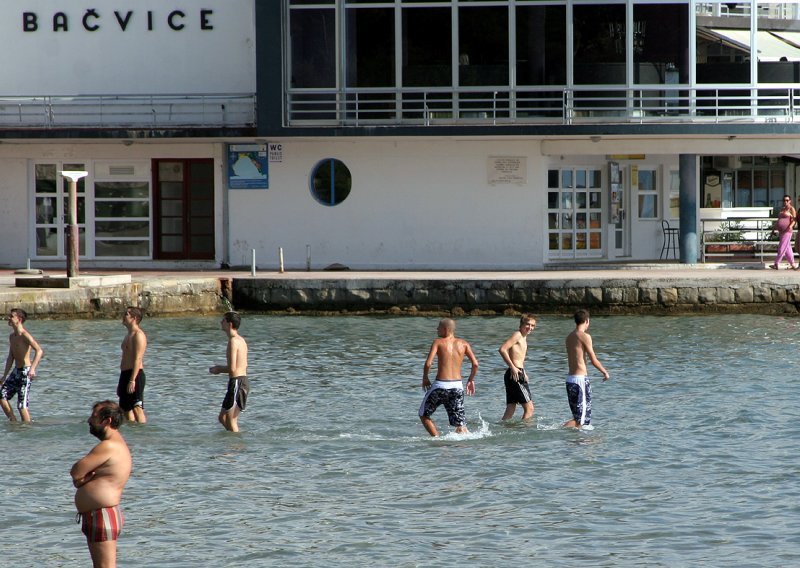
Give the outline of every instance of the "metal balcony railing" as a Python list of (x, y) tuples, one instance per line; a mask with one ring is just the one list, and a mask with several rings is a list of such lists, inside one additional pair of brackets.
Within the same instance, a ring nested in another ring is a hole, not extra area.
[(564, 87), (488, 87), (375, 89), (291, 89), (286, 93), (285, 118), (287, 126), (346, 126), (479, 124), (483, 125), (516, 124), (655, 123), (800, 122), (800, 84), (764, 84), (757, 87), (737, 85), (705, 85), (694, 87), (661, 84), (641, 85), (632, 88), (616, 85), (594, 85), (568, 88)]
[(746, 218), (712, 219), (700, 219), (701, 226), (700, 237), (700, 248), (701, 262), (729, 260), (734, 259), (763, 261), (767, 259), (774, 259), (778, 246), (778, 240), (776, 235), (773, 231), (777, 218), (751, 217)]
[(254, 94), (194, 94), (190, 95), (88, 95), (66, 96), (0, 96), (0, 129), (7, 128), (154, 128), (253, 127), (256, 120), (256, 99)]

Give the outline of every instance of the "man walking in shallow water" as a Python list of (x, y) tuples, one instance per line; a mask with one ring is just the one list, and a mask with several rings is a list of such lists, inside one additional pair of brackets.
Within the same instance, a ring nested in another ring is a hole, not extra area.
[[(438, 338), (434, 340), (424, 365), (422, 387), (426, 393), (419, 410), (420, 420), (430, 435), (435, 437), (439, 434), (431, 416), (440, 405), (444, 404), (450, 425), (456, 427), (456, 433), (467, 433), (464, 406), (464, 389), (462, 384), (461, 369), (464, 357), (468, 357), (472, 366), (466, 387), (466, 394), (472, 396), (475, 391), (474, 379), (478, 369), (478, 362), (468, 342), (455, 337), (455, 323), (452, 319), (446, 318), (440, 321), (437, 330)], [(435, 382), (431, 385), (428, 375), (435, 358), (437, 362), (437, 373)]]
[(242, 320), (239, 314), (233, 311), (225, 313), (220, 323), (222, 330), (226, 333), (228, 340), (225, 365), (214, 365), (209, 368), (210, 374), (229, 374), (228, 386), (218, 419), (225, 429), (232, 432), (239, 432), (238, 419), (241, 412), (245, 410), (250, 387), (247, 375), (248, 359), (248, 347), (246, 341), (238, 332)]
[(591, 387), (587, 372), (586, 359), (588, 357), (593, 366), (602, 373), (604, 382), (609, 380), (610, 376), (595, 354), (591, 337), (588, 333), (590, 320), (588, 311), (582, 309), (575, 312), (574, 317), (576, 327), (567, 337), (565, 342), (568, 359), (569, 373), (566, 380), (566, 387), (569, 405), (574, 418), (564, 423), (565, 427), (592, 429), (591, 423)]
[(121, 496), (132, 471), (132, 459), (128, 446), (118, 430), (125, 419), (122, 409), (117, 403), (107, 400), (95, 404), (88, 422), (90, 433), (101, 440), (89, 453), (73, 465), (70, 472), (76, 490), (74, 501), (78, 513), (76, 521), (81, 522), (94, 568), (112, 568), (116, 566), (117, 539), (123, 527), (124, 519), (120, 508)]

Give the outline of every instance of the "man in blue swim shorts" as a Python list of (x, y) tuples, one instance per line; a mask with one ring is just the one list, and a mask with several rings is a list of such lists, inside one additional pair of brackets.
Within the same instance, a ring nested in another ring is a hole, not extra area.
[(573, 418), (565, 423), (564, 426), (575, 428), (585, 428), (591, 425), (591, 387), (587, 373), (586, 358), (588, 357), (594, 367), (598, 369), (603, 375), (603, 380), (606, 381), (610, 378), (609, 374), (598, 359), (593, 349), (592, 338), (587, 332), (589, 325), (589, 312), (581, 309), (575, 312), (574, 317), (576, 328), (566, 337), (566, 345), (569, 367), (569, 374), (566, 380), (566, 387), (569, 403)]
[[(464, 389), (462, 384), (461, 369), (464, 357), (468, 357), (472, 365), (466, 388), (466, 394), (471, 396), (475, 393), (474, 379), (478, 369), (478, 362), (468, 342), (454, 336), (455, 322), (451, 319), (447, 318), (440, 321), (437, 330), (438, 338), (433, 341), (427, 358), (424, 365), (422, 387), (426, 392), (419, 410), (420, 421), (431, 436), (437, 437), (439, 433), (431, 416), (440, 405), (444, 404), (450, 425), (455, 427), (457, 433), (467, 433), (464, 405)], [(431, 385), (428, 374), (435, 358), (437, 362), (437, 373), (435, 382)]]

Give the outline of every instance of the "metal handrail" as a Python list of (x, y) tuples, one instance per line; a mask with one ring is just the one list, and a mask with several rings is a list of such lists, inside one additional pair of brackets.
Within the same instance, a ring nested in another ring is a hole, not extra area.
[(648, 123), (678, 122), (687, 123), (758, 122), (800, 122), (796, 112), (800, 86), (794, 82), (757, 85), (702, 85), (692, 87), (672, 84), (610, 85), (510, 87), (506, 86), (462, 87), (347, 88), (343, 89), (288, 89), (286, 93), (286, 125), (352, 126), (373, 125), (507, 124)]
[[(727, 219), (711, 218), (700, 219), (701, 226), (700, 237), (700, 248), (701, 262), (705, 263), (708, 258), (728, 256), (733, 253), (730, 249), (737, 245), (751, 247), (754, 259), (762, 259), (766, 256), (774, 253), (778, 242), (771, 239), (776, 219), (771, 217), (732, 217)], [(721, 252), (708, 252), (709, 245), (718, 245), (727, 250)]]
[(256, 98), (254, 93), (229, 93), (225, 94), (115, 94), (24, 96), (0, 96), (0, 128), (45, 128), (147, 127), (165, 128), (188, 127), (253, 127), (256, 121)]

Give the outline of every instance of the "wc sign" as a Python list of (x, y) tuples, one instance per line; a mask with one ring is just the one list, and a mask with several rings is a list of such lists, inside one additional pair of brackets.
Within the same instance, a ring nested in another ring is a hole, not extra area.
[(283, 149), (281, 143), (268, 143), (268, 159), (270, 163), (278, 163), (282, 162), (283, 156)]

